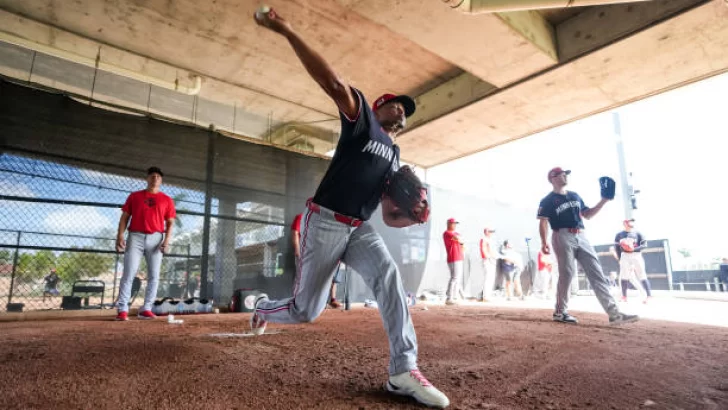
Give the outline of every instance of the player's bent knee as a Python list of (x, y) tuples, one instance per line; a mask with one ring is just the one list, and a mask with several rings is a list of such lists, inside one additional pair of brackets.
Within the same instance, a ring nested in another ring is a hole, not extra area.
[(301, 310), (303, 311), (298, 311), (295, 316), (300, 323), (309, 323), (313, 322), (320, 316), (321, 312), (322, 311), (314, 312), (316, 311), (305, 310)]

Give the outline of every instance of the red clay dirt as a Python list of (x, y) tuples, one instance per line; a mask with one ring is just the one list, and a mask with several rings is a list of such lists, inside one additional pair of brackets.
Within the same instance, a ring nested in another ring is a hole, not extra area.
[[(255, 337), (217, 338), (209, 334), (247, 331), (248, 314), (230, 314), (186, 316), (182, 325), (167, 324), (165, 320), (116, 322), (103, 318), (0, 323), (0, 409), (361, 409), (422, 408), (409, 399), (389, 395), (384, 389), (389, 349), (377, 310), (360, 308), (348, 312), (327, 310), (315, 323), (300, 325), (269, 325), (269, 330), (278, 333)], [(581, 314), (579, 326), (552, 323), (548, 311), (499, 309), (484, 307), (432, 307), (424, 312), (418, 304), (412, 310), (419, 341), (421, 371), (452, 399), (450, 409), (728, 409), (728, 331), (724, 328), (645, 320), (620, 327), (608, 326), (605, 315)]]

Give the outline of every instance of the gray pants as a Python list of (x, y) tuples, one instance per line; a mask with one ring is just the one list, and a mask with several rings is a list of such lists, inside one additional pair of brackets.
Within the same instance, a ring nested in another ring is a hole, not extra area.
[(127, 312), (129, 308), (128, 304), (130, 296), (132, 284), (138, 270), (142, 255), (145, 257), (147, 264), (147, 283), (143, 307), (142, 310), (151, 310), (157, 291), (159, 280), (161, 264), (163, 255), (159, 248), (162, 242), (164, 234), (160, 233), (147, 234), (135, 232), (130, 232), (127, 239), (124, 257), (124, 266), (123, 275), (120, 283), (117, 307), (120, 312)]
[(579, 262), (584, 270), (586, 275), (597, 298), (605, 311), (611, 316), (618, 313), (617, 305), (609, 290), (608, 280), (604, 275), (596, 253), (586, 237), (583, 233), (572, 233), (565, 229), (561, 229), (553, 232), (552, 237), (552, 245), (558, 262), (559, 276), (557, 287), (556, 304), (555, 308), (557, 313), (567, 312), (571, 284), (577, 271), (575, 261)]
[(463, 293), (461, 285), (461, 279), (463, 275), (464, 265), (463, 260), (448, 263), (448, 267), (450, 272), (450, 277), (446, 294), (447, 300), (457, 299), (458, 297), (463, 298)]
[(496, 266), (495, 259), (492, 258), (483, 260), (484, 281), (483, 290), (483, 299), (488, 300), (492, 295), (494, 290), (496, 273)]
[(355, 228), (335, 220), (333, 212), (322, 207), (319, 214), (307, 209), (302, 218), (301, 245), (301, 257), (297, 269), (292, 298), (281, 300), (261, 300), (257, 306), (257, 311), (265, 321), (277, 323), (297, 323), (314, 321), (322, 312), (328, 301), (330, 285), (335, 273), (335, 268), (340, 259), (359, 274), (374, 293), (383, 323), (389, 339), (390, 358), (389, 371), (392, 375), (417, 369), (417, 342), (398, 268), (381, 237), (368, 221)]

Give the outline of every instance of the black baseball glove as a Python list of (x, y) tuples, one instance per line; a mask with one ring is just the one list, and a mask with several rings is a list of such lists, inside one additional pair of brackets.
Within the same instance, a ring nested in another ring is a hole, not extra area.
[(605, 199), (612, 200), (615, 196), (616, 186), (616, 182), (612, 178), (605, 176), (599, 178), (600, 187), (601, 193), (601, 197)]
[(428, 220), (430, 211), (427, 196), (427, 189), (409, 166), (401, 166), (398, 171), (392, 174), (388, 181), (385, 189), (385, 193), (397, 207), (403, 211), (410, 219), (419, 223), (424, 223)]

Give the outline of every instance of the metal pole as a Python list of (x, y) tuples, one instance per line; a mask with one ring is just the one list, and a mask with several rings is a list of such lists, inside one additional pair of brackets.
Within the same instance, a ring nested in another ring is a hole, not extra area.
[[(185, 286), (186, 286), (184, 291), (183, 294), (187, 294), (187, 289), (189, 289), (190, 271), (190, 263), (191, 245), (192, 244), (188, 243), (187, 248), (186, 270), (186, 282)], [(194, 291), (189, 296), (188, 294), (189, 298), (193, 298), (194, 296)]]
[(209, 298), (208, 289), (208, 275), (209, 253), (211, 206), (213, 190), (214, 163), (215, 149), (215, 143), (217, 135), (212, 125), (209, 134), (206, 172), (204, 217), (203, 228), (201, 266), (201, 284), (200, 297)]
[(344, 284), (344, 291), (345, 309), (346, 311), (350, 310), (351, 306), (350, 302), (349, 281), (349, 269), (347, 264), (345, 269)]
[(115, 257), (115, 261), (113, 277), (112, 297), (112, 301), (116, 301), (116, 287), (118, 270), (119, 258), (119, 253), (117, 252)]
[(613, 112), (613, 121), (619, 167), (621, 187), (625, 215), (625, 219), (631, 219), (633, 216), (633, 212), (631, 199), (633, 188), (630, 184), (629, 175), (627, 169), (623, 139), (621, 132), (621, 126), (619, 114), (618, 112)]
[(21, 231), (18, 231), (17, 234), (16, 246), (15, 251), (11, 276), (11, 281), (9, 293), (8, 298), (8, 304), (12, 303), (12, 299), (14, 286), (14, 280), (16, 275), (17, 263), (18, 265), (19, 252), (21, 237)]

